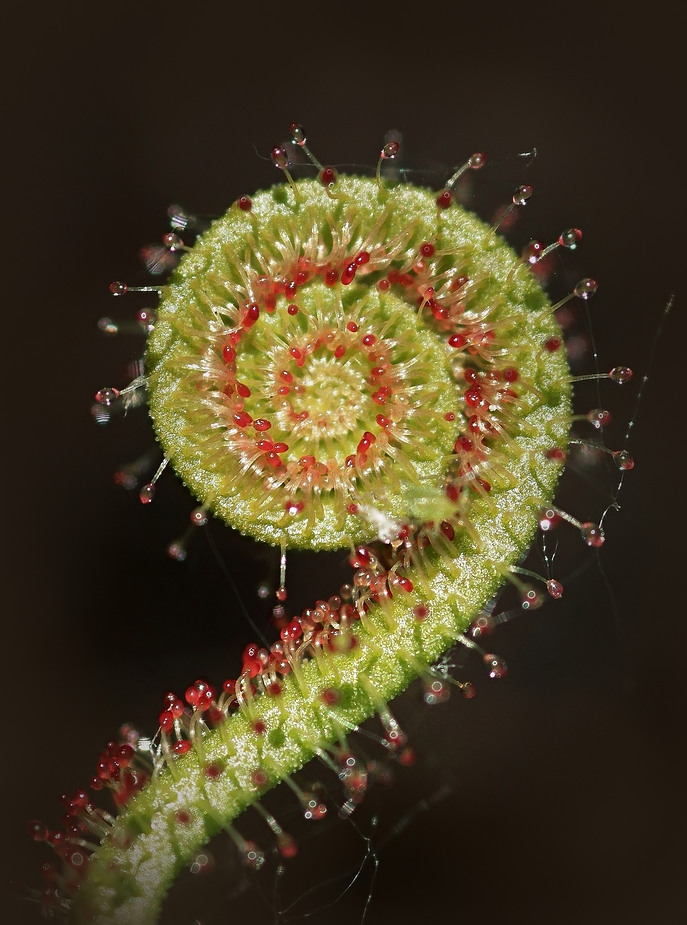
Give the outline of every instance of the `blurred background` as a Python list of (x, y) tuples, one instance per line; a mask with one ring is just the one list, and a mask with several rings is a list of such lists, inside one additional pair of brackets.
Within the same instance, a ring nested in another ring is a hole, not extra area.
[[(565, 295), (582, 275), (599, 279), (599, 294), (589, 303), (599, 366), (630, 365), (636, 376), (625, 388), (601, 386), (602, 403), (615, 412), (607, 443), (618, 448), (632, 419), (629, 449), (636, 461), (605, 524), (608, 538), (597, 559), (581, 546), (562, 600), (504, 625), (490, 644), (510, 665), (508, 678), (490, 683), (475, 658), (456, 652), (456, 674), (477, 684), (477, 697), (427, 708), (414, 688), (396, 706), (419, 757), (413, 769), (397, 769), (392, 786), (376, 788), (358, 818), (305, 833), (293, 871), (248, 882), (219, 845), (214, 874), (181, 887), (166, 922), (225, 922), (249, 913), (254, 924), (296, 921), (408, 925), (419, 920), (488, 925), (504, 919), (536, 925), (684, 923), (685, 822), (684, 563), (681, 445), (684, 429), (684, 188), (677, 158), (684, 112), (680, 14), (660, 2), (638, 16), (567, 4), (552, 9), (463, 5), (364, 8), (279, 5), (238, 7), (213, 2), (197, 4), (19, 7), (4, 15), (3, 87), (4, 165), (3, 478), (6, 519), (2, 560), (3, 672), (5, 696), (3, 909), (12, 923), (41, 922), (40, 909), (23, 899), (49, 855), (25, 835), (28, 819), (58, 824), (60, 794), (87, 783), (103, 745), (126, 720), (152, 734), (165, 690), (182, 690), (199, 675), (217, 682), (235, 674), (243, 646), (255, 636), (244, 609), (265, 629), (270, 607), (257, 590), (275, 579), (275, 555), (230, 535), (214, 522), (195, 538), (185, 564), (170, 561), (164, 550), (184, 529), (192, 503), (170, 475), (148, 507), (114, 483), (113, 473), (152, 446), (145, 410), (98, 427), (91, 413), (92, 396), (101, 386), (124, 385), (143, 345), (135, 335), (110, 338), (97, 329), (101, 316), (131, 319), (145, 298), (112, 300), (110, 281), (145, 282), (138, 251), (167, 232), (167, 206), (176, 202), (197, 215), (218, 215), (238, 196), (281, 180), (268, 155), (295, 119), (305, 126), (311, 148), (323, 163), (374, 166), (388, 129), (402, 133), (402, 165), (449, 171), (476, 150), (487, 152), (490, 165), (475, 178), (489, 216), (524, 181), (536, 188), (512, 233), (514, 241), (552, 240), (573, 224), (585, 232), (581, 247), (563, 260), (553, 285)], [(311, 563), (294, 556), (288, 578), (294, 609), (331, 590), (329, 564), (315, 583)], [(603, 511), (614, 485), (602, 471), (569, 486), (569, 508)], [(656, 345), (656, 334), (671, 293), (676, 302)]]

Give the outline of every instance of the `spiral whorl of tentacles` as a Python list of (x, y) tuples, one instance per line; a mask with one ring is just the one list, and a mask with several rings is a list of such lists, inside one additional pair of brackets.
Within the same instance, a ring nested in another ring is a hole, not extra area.
[[(539, 605), (543, 591), (559, 598), (563, 587), (550, 576), (537, 587), (517, 568), (537, 532), (567, 520), (591, 547), (604, 542), (599, 525), (580, 522), (552, 503), (570, 440), (573, 383), (555, 311), (570, 298), (588, 299), (597, 287), (593, 279), (581, 280), (567, 298), (553, 306), (530, 269), (559, 248), (575, 248), (582, 234), (572, 228), (547, 247), (535, 241), (517, 255), (497, 232), (459, 205), (453, 192), (464, 173), (481, 168), (485, 155), (475, 154), (436, 191), (390, 178), (384, 169), (399, 151), (397, 142), (386, 143), (372, 177), (340, 175), (311, 156), (301, 127), (293, 124), (291, 144), (313, 164), (316, 176), (294, 180), (286, 145), (271, 152), (286, 182), (238, 200), (190, 244), (184, 241), (191, 219), (178, 209), (172, 213), (172, 229), (150, 261), (176, 263), (167, 281), (143, 288), (160, 293), (157, 309), (141, 311), (137, 319), (148, 335), (144, 372), (128, 388), (101, 388), (96, 397), (102, 415), (146, 397), (163, 460), (154, 477), (139, 490), (144, 504), (152, 500), (157, 479), (169, 464), (198, 500), (193, 523), (203, 525), (211, 515), (281, 551), (282, 581), (276, 596), (286, 601), (284, 569), (288, 549), (350, 549), (351, 580), (300, 614), (284, 614), (279, 637), (270, 647), (246, 645), (240, 674), (217, 687), (200, 678), (181, 696), (167, 694), (152, 741), (129, 729), (101, 754), (91, 788), (114, 797), (115, 817), (83, 789), (64, 797), (66, 828), (58, 832), (32, 822), (32, 837), (51, 843), (61, 863), (46, 865), (45, 905), (80, 922), (135, 924), (155, 922), (173, 878), (215, 832), (227, 830), (248, 864), (260, 865), (263, 852), (240, 836), (232, 821), (249, 804), (260, 810), (284, 858), (296, 853), (296, 843), (258, 802), (262, 793), (282, 781), (293, 790), (307, 819), (319, 819), (327, 809), (318, 794), (301, 789), (294, 774), (315, 754), (330, 765), (342, 782), (346, 811), (351, 813), (366, 791), (370, 770), (349, 740), (360, 722), (377, 713), (387, 753), (404, 763), (412, 757), (403, 732), (387, 704), (415, 678), (423, 679), (428, 704), (444, 699), (452, 683), (470, 697), (473, 689), (431, 666), (458, 639), (477, 649), (493, 678), (505, 674), (504, 662), (475, 643), (489, 622), (490, 601), (506, 579), (517, 585), (524, 608)], [(523, 185), (513, 194), (511, 209), (524, 204), (533, 190)], [(136, 289), (118, 281), (110, 287), (116, 297)], [(631, 372), (619, 366), (607, 375), (621, 383)], [(623, 450), (615, 456), (619, 468), (632, 467)]]

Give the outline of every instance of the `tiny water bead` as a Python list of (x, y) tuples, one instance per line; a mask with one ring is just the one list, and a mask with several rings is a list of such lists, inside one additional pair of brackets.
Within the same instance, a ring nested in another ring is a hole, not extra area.
[(522, 185), (516, 189), (512, 197), (512, 201), (513, 205), (519, 205), (521, 206), (526, 204), (533, 194), (534, 190), (531, 185)]
[(579, 281), (574, 288), (574, 294), (578, 297), (586, 300), (595, 294), (598, 288), (598, 283), (593, 278), (586, 278)]
[(483, 656), (483, 661), (487, 668), (490, 677), (494, 679), (502, 678), (506, 676), (508, 671), (505, 661), (498, 655), (492, 653), (488, 653)]
[(595, 429), (601, 429), (607, 426), (611, 420), (611, 415), (609, 411), (605, 409), (591, 409), (584, 417), (590, 422)]
[(99, 390), (95, 395), (95, 401), (99, 404), (109, 407), (119, 398), (120, 394), (119, 390), (113, 387), (106, 387)]
[(632, 378), (633, 372), (628, 366), (617, 366), (610, 370), (608, 374), (610, 379), (615, 382), (621, 384), (629, 382)]
[(634, 468), (634, 460), (627, 450), (619, 450), (611, 452), (612, 457), (618, 468), (624, 471), (628, 471)]
[(603, 529), (597, 524), (590, 522), (586, 522), (580, 526), (580, 533), (584, 542), (589, 546), (595, 548), (602, 546), (605, 541), (605, 535)]
[(577, 228), (571, 228), (562, 232), (558, 239), (558, 244), (563, 247), (572, 250), (576, 249), (582, 239), (583, 235), (581, 230)]

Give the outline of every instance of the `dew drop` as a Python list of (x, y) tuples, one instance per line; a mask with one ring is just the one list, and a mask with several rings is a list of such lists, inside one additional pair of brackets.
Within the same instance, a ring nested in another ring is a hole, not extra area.
[(289, 127), (293, 139), (298, 145), (302, 146), (306, 144), (306, 135), (303, 126), (296, 122), (292, 122)]
[(620, 470), (628, 471), (634, 468), (634, 460), (627, 450), (619, 450), (613, 452), (612, 455), (613, 460)]
[(597, 524), (590, 522), (586, 522), (580, 526), (580, 533), (585, 544), (593, 548), (598, 548), (602, 546), (605, 540), (605, 535), (602, 528)]
[(167, 554), (170, 559), (181, 562), (187, 558), (187, 551), (184, 545), (179, 541), (170, 544), (167, 548)]
[(573, 291), (574, 295), (585, 300), (588, 299), (595, 294), (598, 288), (598, 283), (593, 278), (584, 278), (577, 283)]
[(529, 264), (535, 264), (540, 258), (545, 249), (545, 245), (540, 241), (533, 240), (524, 247), (521, 253), (522, 259)]
[(523, 610), (534, 610), (539, 608), (542, 606), (544, 599), (542, 594), (534, 587), (528, 587), (521, 593), (521, 606)]
[(611, 420), (611, 415), (609, 411), (602, 409), (592, 409), (587, 413), (586, 417), (595, 429), (601, 429), (607, 426)]
[(533, 187), (530, 185), (522, 185), (515, 190), (512, 199), (514, 205), (525, 205), (526, 203), (532, 195), (534, 191)]
[(398, 153), (400, 149), (400, 144), (395, 141), (390, 141), (384, 145), (380, 153), (380, 157), (384, 159), (391, 159), (395, 157)]
[(488, 670), (489, 677), (493, 679), (499, 679), (505, 677), (507, 674), (507, 667), (505, 661), (499, 656), (492, 653), (488, 653), (483, 656), (483, 661)]
[(151, 503), (154, 497), (155, 493), (155, 485), (151, 482), (142, 486), (139, 493), (139, 499), (142, 504), (146, 504)]
[(202, 507), (197, 507), (190, 513), (190, 520), (193, 525), (200, 527), (205, 526), (208, 522), (208, 516), (206, 510)]
[(560, 521), (560, 516), (553, 508), (544, 508), (540, 513), (539, 522), (539, 526), (542, 531), (547, 532), (556, 527)]
[(315, 795), (311, 793), (304, 793), (302, 797), (302, 802), (304, 810), (304, 816), (307, 821), (317, 821), (323, 819), (327, 813), (327, 808), (325, 804), (318, 801)]
[(112, 295), (116, 296), (120, 296), (128, 292), (129, 288), (128, 284), (120, 281), (114, 281), (109, 285), (109, 289)]
[(474, 685), (470, 682), (459, 682), (459, 687), (465, 699), (473, 699), (476, 693), (476, 689)]
[(424, 702), (429, 705), (434, 705), (448, 701), (450, 694), (450, 689), (449, 684), (444, 680), (436, 677), (430, 679), (425, 683), (423, 697)]
[(287, 153), (283, 148), (277, 146), (272, 149), (270, 156), (275, 166), (283, 170), (287, 168), (289, 161)]
[(156, 319), (156, 313), (151, 309), (145, 308), (137, 311), (136, 319), (146, 333), (151, 333), (153, 329)]
[(369, 586), (373, 576), (369, 570), (365, 569), (358, 569), (353, 576), (353, 583), (356, 588), (363, 588)]
[(623, 384), (627, 382), (632, 378), (633, 372), (629, 367), (623, 366), (618, 366), (610, 370), (609, 374), (609, 378), (613, 381), (619, 384)]
[(549, 579), (546, 583), (547, 590), (550, 596), (555, 599), (560, 599), (563, 595), (563, 586), (561, 582), (555, 579)]
[(468, 167), (471, 169), (479, 169), (483, 167), (486, 161), (486, 155), (481, 152), (476, 152), (471, 155), (467, 162)]
[(116, 400), (120, 394), (119, 390), (113, 387), (106, 387), (99, 390), (95, 395), (95, 400), (99, 404), (109, 408)]
[(470, 636), (474, 639), (479, 639), (488, 636), (494, 631), (495, 623), (493, 616), (490, 614), (481, 614), (474, 620), (469, 629)]
[(335, 169), (331, 167), (325, 167), (320, 173), (319, 179), (323, 186), (328, 187), (335, 183), (337, 179), (337, 174)]
[(214, 866), (214, 860), (210, 852), (204, 850), (197, 854), (189, 866), (190, 873), (196, 875), (210, 872)]
[(162, 242), (165, 247), (172, 251), (175, 251), (183, 248), (184, 244), (181, 238), (173, 232), (167, 232), (162, 238)]
[(562, 232), (558, 239), (558, 244), (563, 247), (573, 250), (576, 248), (582, 238), (582, 231), (577, 228), (571, 228)]

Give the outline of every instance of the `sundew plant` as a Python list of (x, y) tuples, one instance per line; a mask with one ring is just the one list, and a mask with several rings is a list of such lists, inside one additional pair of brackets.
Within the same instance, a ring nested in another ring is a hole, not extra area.
[[(471, 700), (475, 686), (453, 674), (447, 655), (457, 644), (482, 663), (486, 678), (502, 678), (508, 666), (491, 647), (491, 630), (500, 622), (499, 595), (507, 588), (518, 610), (532, 611), (565, 594), (553, 552), (560, 536), (573, 536), (584, 556), (605, 544), (604, 507), (594, 521), (580, 517), (558, 500), (559, 483), (575, 453), (603, 460), (618, 488), (635, 463), (626, 446), (606, 447), (602, 434), (612, 415), (605, 407), (577, 407), (577, 383), (594, 380), (605, 394), (633, 379), (628, 366), (574, 372), (569, 325), (574, 309), (584, 312), (598, 285), (586, 276), (554, 300), (546, 289), (551, 269), (581, 245), (582, 230), (567, 227), (552, 241), (532, 240), (518, 252), (507, 242), (508, 229), (534, 193), (527, 183), (507, 190), (507, 204), (487, 221), (467, 208), (465, 190), (489, 164), (488, 153), (476, 152), (442, 175), (403, 170), (399, 139), (389, 135), (370, 170), (346, 170), (319, 163), (300, 124), (292, 123), (286, 140), (274, 147), (264, 189), (240, 193), (221, 217), (206, 221), (173, 206), (162, 242), (143, 252), (151, 280), (141, 287), (117, 279), (109, 288), (118, 305), (134, 304), (131, 321), (145, 340), (143, 359), (131, 382), (97, 387), (94, 412), (100, 421), (141, 406), (150, 414), (158, 454), (120, 471), (117, 479), (153, 508), (160, 480), (177, 476), (196, 501), (186, 533), (170, 542), (169, 555), (183, 562), (193, 537), (212, 520), (273, 549), (277, 565), (270, 638), (247, 639), (236, 677), (191, 679), (183, 692), (161, 692), (160, 712), (147, 731), (124, 727), (99, 755), (89, 784), (63, 796), (63, 827), (31, 821), (29, 834), (52, 850), (37, 897), (47, 913), (74, 923), (148, 925), (161, 920), (166, 896), (184, 869), (199, 870), (210, 840), (222, 833), (246, 867), (258, 871), (276, 855), (286, 866), (299, 851), (299, 839), (270, 808), (266, 795), (280, 786), (310, 826), (336, 814), (351, 820), (385, 765), (411, 765), (414, 749), (396, 715), (394, 699), (414, 683), (428, 706), (442, 703), (452, 691)], [(348, 572), (329, 594), (296, 613), (289, 604), (289, 556), (301, 551), (340, 552)], [(300, 775), (312, 760), (337, 786), (328, 791)], [(259, 841), (242, 833), (248, 813), (258, 815), (265, 836)], [(137, 308), (136, 292), (147, 292), (153, 307)], [(118, 323), (106, 317), (102, 330), (115, 333)]]

